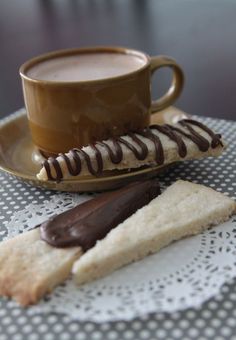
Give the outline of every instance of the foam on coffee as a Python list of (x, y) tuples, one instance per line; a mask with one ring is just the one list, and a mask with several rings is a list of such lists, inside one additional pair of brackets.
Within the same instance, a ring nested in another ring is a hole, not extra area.
[(139, 69), (145, 65), (146, 61), (140, 57), (133, 55), (118, 53), (90, 53), (86, 54), (63, 56), (43, 61), (35, 65), (27, 71), (27, 75), (32, 78), (42, 80), (64, 82), (70, 82), (94, 80), (112, 78), (110, 77), (120, 76), (134, 71)]

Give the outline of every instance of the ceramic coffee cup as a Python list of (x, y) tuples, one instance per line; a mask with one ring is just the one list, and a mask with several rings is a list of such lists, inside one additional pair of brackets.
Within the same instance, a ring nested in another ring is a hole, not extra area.
[[(32, 59), (23, 64), (20, 69), (23, 86), (24, 98), (31, 132), (34, 144), (46, 155), (57, 154), (61, 152), (66, 152), (72, 148), (79, 147), (114, 136), (125, 134), (126, 132), (143, 128), (149, 124), (151, 113), (161, 110), (173, 103), (182, 90), (184, 78), (182, 69), (172, 58), (165, 56), (150, 57), (146, 54), (135, 50), (118, 47), (95, 47), (90, 48), (62, 50), (42, 55)], [(171, 86), (164, 96), (156, 100), (151, 100), (151, 75), (161, 67), (169, 67), (174, 71)]]

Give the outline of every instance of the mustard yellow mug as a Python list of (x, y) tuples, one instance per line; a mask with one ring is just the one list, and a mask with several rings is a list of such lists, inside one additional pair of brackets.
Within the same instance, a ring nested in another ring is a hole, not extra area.
[[(165, 56), (150, 57), (145, 53), (131, 49), (119, 47), (91, 47), (93, 48), (70, 49), (53, 52), (39, 56), (28, 61), (20, 67), (20, 74), (22, 79), (24, 96), (31, 133), (35, 145), (47, 156), (65, 152), (75, 147), (79, 147), (114, 136), (125, 134), (129, 131), (141, 129), (150, 124), (150, 115), (171, 105), (179, 95), (182, 89), (184, 81), (183, 71), (173, 58)], [(172, 83), (166, 94), (157, 100), (151, 100), (151, 75), (161, 67), (170, 67), (173, 71)]]

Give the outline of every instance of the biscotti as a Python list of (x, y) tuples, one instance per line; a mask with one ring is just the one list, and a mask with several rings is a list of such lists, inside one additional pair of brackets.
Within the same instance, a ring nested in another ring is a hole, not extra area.
[(87, 176), (88, 175), (97, 176), (101, 175), (104, 171), (129, 169), (133, 169), (145, 166), (163, 166), (178, 161), (202, 158), (212, 156), (216, 157), (220, 155), (225, 147), (225, 143), (219, 134), (214, 133), (211, 129), (201, 123), (194, 120), (184, 119), (173, 125), (153, 125), (141, 131), (134, 133), (131, 132), (124, 136), (113, 138), (84, 147), (80, 149), (74, 149), (65, 154), (61, 154), (56, 158), (50, 158), (44, 162), (41, 171), (37, 174), (37, 178), (43, 181), (52, 180), (59, 181), (71, 177)]
[(231, 199), (218, 192), (204, 186), (180, 180), (172, 185), (161, 195), (156, 198), (125, 221), (110, 232), (103, 240), (98, 242), (95, 246), (74, 263), (72, 271), (77, 284), (81, 284), (102, 277), (131, 262), (139, 260), (146, 256), (159, 250), (172, 242), (191, 235), (197, 234), (209, 227), (219, 224), (229, 219), (236, 211), (236, 203)]

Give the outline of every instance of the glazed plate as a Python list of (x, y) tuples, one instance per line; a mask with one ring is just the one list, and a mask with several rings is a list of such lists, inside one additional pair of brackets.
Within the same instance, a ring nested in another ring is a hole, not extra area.
[[(163, 171), (167, 167), (147, 167), (126, 171), (110, 171), (98, 177), (89, 176), (85, 176), (78, 178), (67, 179), (59, 183), (51, 181), (44, 182), (37, 179), (36, 175), (39, 171), (42, 163), (44, 159), (38, 150), (34, 145), (32, 141), (29, 129), (25, 110), (20, 110), (20, 112), (10, 116), (1, 123), (0, 128), (0, 169), (17, 178), (34, 186), (46, 188), (52, 190), (81, 192), (100, 191), (105, 190), (114, 189), (133, 181), (151, 178)], [(160, 112), (153, 114), (151, 118), (151, 123), (175, 123), (179, 120), (188, 117), (184, 112), (174, 107), (169, 108)]]

